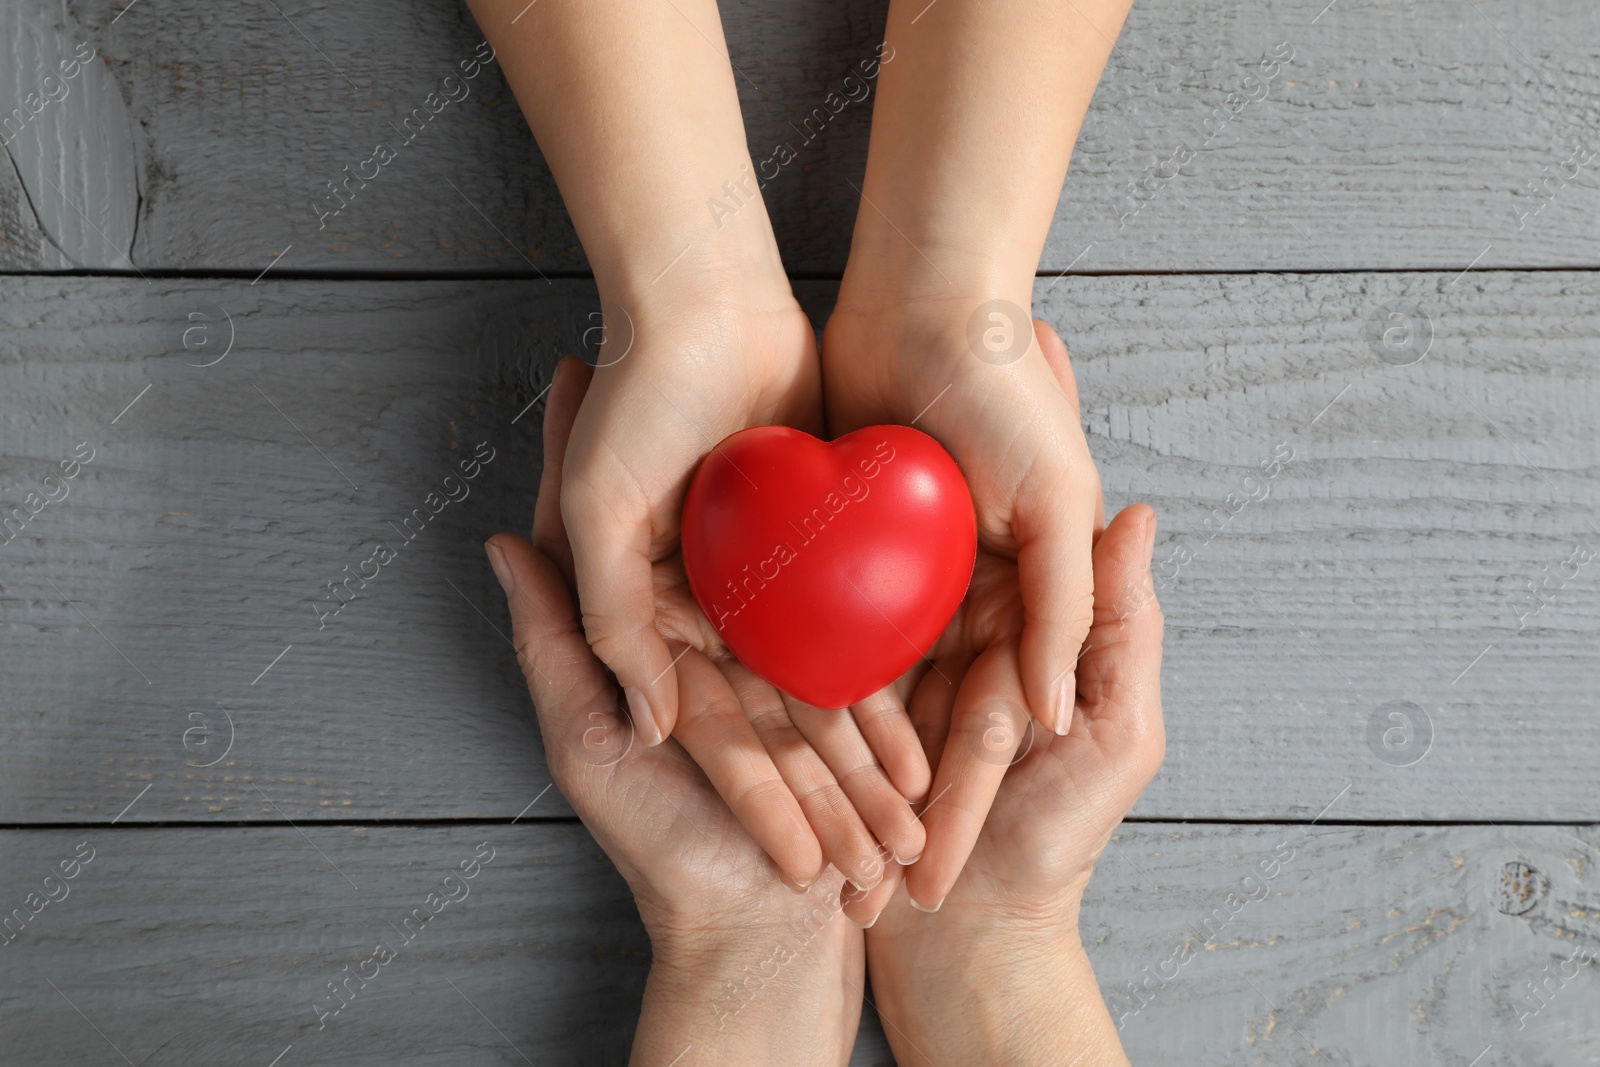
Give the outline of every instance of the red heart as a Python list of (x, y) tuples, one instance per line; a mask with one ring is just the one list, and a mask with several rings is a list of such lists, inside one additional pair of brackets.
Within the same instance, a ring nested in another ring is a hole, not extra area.
[(749, 428), (724, 439), (699, 467), (687, 492), (682, 531), (684, 563), (695, 600), (734, 654), (751, 670), (789, 695), (821, 708), (845, 708), (893, 682), (930, 648), (953, 616), (971, 581), (976, 551), (976, 522), (969, 491), (956, 463), (932, 437), (909, 427), (884, 425), (865, 427), (829, 443), (785, 426)]

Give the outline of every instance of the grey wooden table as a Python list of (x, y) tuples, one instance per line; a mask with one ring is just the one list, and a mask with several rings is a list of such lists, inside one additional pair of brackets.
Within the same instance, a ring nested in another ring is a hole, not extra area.
[[(539, 460), (537, 399), (560, 355), (588, 351), (597, 298), (557, 192), (492, 63), (335, 215), (327, 187), (416, 111), (480, 39), (453, 0), (246, 3), (12, 0), (0, 16), (0, 519), (0, 917), (0, 1064), (617, 1064), (625, 1058), (649, 952), (627, 891), (551, 784), (480, 540), (529, 523)], [(1600, 309), (1600, 20), (1583, 0), (1139, 0), (1084, 127), (1035, 296), (1071, 346), (1110, 508), (1145, 499), (1160, 511), (1169, 759), (1098, 869), (1084, 911), (1091, 954), (1135, 1064), (1600, 1065), (1600, 728), (1595, 723), (1600, 637)], [(791, 141), (797, 158), (766, 191), (783, 252), (820, 322), (842, 267), (870, 114), (850, 107), (804, 144), (794, 128), (881, 38), (884, 3), (734, 1), (723, 5), (754, 153)], [(316, 600), (482, 442), (496, 457), (366, 595), (320, 629)], [(312, 1003), (465, 859), (492, 852), (467, 897), (439, 914), (337, 1023), (318, 1030)], [(1262, 500), (1229, 504), (1246, 473), (1284, 449), (1292, 455)], [(892, 1062), (870, 1010), (853, 1063)], [(1273, 855), (1292, 857), (1265, 887), (1242, 879)], [(1266, 54), (1280, 59), (1265, 88), (1244, 77)]]

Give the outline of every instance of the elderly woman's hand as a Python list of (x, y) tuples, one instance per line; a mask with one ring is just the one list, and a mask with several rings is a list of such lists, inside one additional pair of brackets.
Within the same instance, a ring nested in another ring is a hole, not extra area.
[(1127, 1064), (1078, 935), (1079, 905), (1097, 857), (1164, 757), (1160, 695), (1162, 620), (1148, 570), (1156, 517), (1140, 504), (1120, 512), (1094, 546), (1095, 616), (1077, 672), (1078, 696), (1070, 729), (1063, 737), (1030, 725), (1012, 679), (979, 676), (1015, 674), (1008, 659), (975, 663), (960, 684), (1013, 692), (991, 705), (993, 716), (953, 720), (947, 701), (912, 701), (912, 716), (940, 773), (951, 760), (1006, 770), (964, 870), (936, 914), (912, 909), (895, 870), (871, 893), (845, 907), (857, 917), (882, 913), (867, 935), (868, 960), (878, 1009), (900, 1063), (1056, 1064), (1092, 1067)]
[[(631, 887), (652, 944), (652, 963), (631, 1062), (665, 1067), (693, 1045), (697, 1063), (837, 1065), (847, 1061), (859, 1019), (864, 949), (859, 929), (836, 918), (843, 878), (831, 870), (804, 893), (790, 887), (676, 739), (651, 748), (635, 744), (615, 685), (584, 639), (564, 577), (550, 557), (519, 538), (503, 534), (491, 540), (487, 549), (508, 595), (518, 653), (546, 741), (546, 758), (556, 783)], [(722, 675), (700, 652), (685, 649), (676, 680), (687, 707), (731, 698)]]

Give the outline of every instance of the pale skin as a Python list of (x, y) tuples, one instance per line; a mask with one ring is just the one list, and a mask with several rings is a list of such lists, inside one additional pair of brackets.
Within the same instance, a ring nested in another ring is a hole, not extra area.
[[(962, 867), (986, 856), (985, 820), (1002, 817), (1010, 773), (973, 744), (930, 743), (929, 722), (965, 740), (985, 736), (996, 700), (1021, 709), (1068, 745), (1079, 728), (1099, 597), (1100, 486), (1081, 431), (1065, 350), (1052, 332), (1028, 329), (1034, 275), (1081, 122), (1129, 0), (952, 0), (891, 2), (862, 203), (837, 307), (820, 346), (793, 297), (759, 195), (719, 220), (706, 205), (752, 168), (718, 14), (712, 1), (470, 0), (554, 173), (594, 272), (608, 324), (596, 374), (568, 388), (580, 396), (555, 471), (560, 496), (540, 494), (541, 546), (572, 574), (588, 648), (615, 675), (640, 740), (649, 747), (670, 736), (697, 761), (720, 803), (791, 883), (827, 885), (835, 867), (867, 891), (845, 906), (846, 917), (866, 926), (901, 903), (946, 917), (974, 904)], [(972, 593), (931, 655), (940, 671), (919, 669), (844, 715), (806, 707), (772, 690), (731, 660), (682, 588), (677, 539), (682, 496), (696, 463), (721, 438), (744, 427), (782, 422), (821, 435), (914, 418), (955, 456), (974, 493), (981, 544)], [(1008, 323), (1026, 348), (1014, 360), (981, 359), (968, 340), (975, 311), (992, 300), (1016, 307)], [(1094, 987), (1074, 934), (1052, 940), (1077, 970), (1045, 979)]]
[[(679, 716), (678, 641), (704, 623), (662, 617), (654, 600), (655, 570), (677, 559), (680, 509), (690, 476), (701, 457), (725, 436), (752, 425), (781, 424), (824, 433), (816, 336), (790, 290), (764, 208), (757, 198), (732, 217), (717, 221), (705, 204), (752, 167), (716, 9), (709, 0), (675, 0), (671, 3), (474, 0), (471, 4), (550, 164), (593, 268), (608, 322), (596, 373), (574, 420), (561, 469), (559, 510), (572, 539), (570, 553), (586, 639), (620, 683), (641, 742), (652, 746), (674, 732)], [(724, 658), (718, 668), (761, 741), (774, 746), (760, 759), (736, 745), (703, 747), (704, 768), (789, 878), (808, 885), (830, 865), (871, 886), (880, 875), (858, 873), (883, 842), (908, 861), (923, 851), (924, 831), (909, 803), (926, 795), (932, 776), (893, 686), (855, 706), (849, 716), (810, 708), (748, 682), (738, 663)]]
[[(1082, 433), (1071, 376), (1052, 372), (1067, 356), (1056, 337), (1030, 330), (1033, 281), (1078, 130), (1131, 0), (937, 0), (893, 0), (885, 33), (896, 57), (881, 70), (864, 190), (840, 297), (822, 341), (823, 381), (830, 433), (840, 434), (870, 423), (911, 421), (944, 444), (960, 465), (972, 490), (979, 521), (980, 559), (1015, 562), (1014, 629), (996, 628), (987, 644), (970, 649), (988, 669), (954, 695), (958, 722), (1003, 696), (1017, 697), (1042, 726), (1060, 735), (1071, 728), (1077, 692), (1076, 662), (1094, 612), (1090, 546), (1104, 519), (1099, 480)], [(940, 762), (930, 794), (945, 796), (923, 816), (929, 848), (907, 875), (907, 889), (921, 908), (937, 908), (956, 882), (1000, 779), (964, 757)], [(1011, 332), (1027, 349), (1008, 363), (975, 354), (970, 332), (977, 309), (998, 299), (1017, 309), (996, 321), (980, 313), (977, 326)]]
[[(814, 432), (913, 419), (952, 451), (974, 489), (983, 552), (1019, 563), (1022, 623), (1015, 660), (1028, 711), (1056, 732), (1069, 724), (1077, 658), (1092, 606), (1087, 547), (1103, 521), (1096, 475), (1076, 419), (1036, 343), (1002, 366), (973, 357), (966, 335), (974, 310), (991, 299), (1029, 308), (1033, 276), (1081, 121), (1129, 1), (891, 4), (864, 196), (838, 306), (825, 334), (819, 366), (812, 334), (787, 284), (759, 195), (731, 216), (715, 218), (705, 206), (751, 165), (718, 16), (712, 0), (667, 3), (471, 0), (567, 201), (609, 314), (601, 369), (575, 425), (560, 507), (573, 534), (576, 582), (589, 643), (621, 682), (641, 738), (649, 744), (670, 733), (678, 717), (676, 668), (651, 595), (654, 567), (676, 553), (680, 503), (693, 467), (716, 440), (746, 426), (781, 422)], [(997, 780), (946, 767), (938, 784), (908, 744), (897, 691), (886, 690), (842, 718), (780, 699), (789, 737), (809, 742), (771, 755), (789, 798), (764, 787), (765, 765), (725, 767), (731, 789), (759, 799), (740, 813), (764, 843), (789, 833), (797, 806), (807, 820), (777, 858), (793, 880), (808, 883), (827, 863), (854, 871), (868, 845), (895, 842), (901, 860), (923, 834), (927, 861), (911, 872), (912, 899), (934, 908), (953, 887)], [(896, 798), (918, 801), (956, 782), (954, 793), (918, 824)], [(1005, 160), (1006, 181), (994, 181), (996, 159)], [(975, 690), (960, 707), (983, 704)]]
[[(1162, 620), (1150, 575), (1155, 516), (1141, 504), (1121, 512), (1094, 545), (1095, 614), (1078, 670), (1080, 680), (1072, 725), (1064, 737), (1030, 727), (1026, 717), (964, 725), (947, 700), (913, 698), (910, 708), (919, 744), (935, 764), (970, 755), (1003, 780), (948, 905), (931, 915), (912, 907), (898, 864), (880, 863), (874, 888), (856, 892), (833, 870), (804, 892), (780, 884), (781, 874), (714, 778), (695, 769), (707, 746), (733, 745), (756, 757), (760, 746), (729, 734), (731, 702), (713, 629), (685, 625), (679, 684), (684, 717), (672, 740), (651, 748), (587, 743), (588, 735), (627, 736), (617, 693), (581, 635), (570, 592), (570, 554), (553, 483), (542, 486), (532, 545), (508, 534), (493, 537), (485, 549), (508, 598), (518, 653), (534, 700), (553, 777), (632, 887), (654, 949), (632, 1063), (662, 1066), (693, 1045), (700, 1063), (844, 1064), (849, 1058), (861, 1007), (863, 958), (870, 967), (877, 1006), (899, 1063), (1076, 1064), (1092, 1067), (1127, 1064), (1078, 934), (1079, 910), (1096, 858), (1161, 761), (1165, 748), (1159, 694)], [(989, 626), (1012, 626), (1005, 605), (1015, 599), (1014, 564), (997, 560), (981, 568), (974, 618), (952, 629), (936, 660), (958, 682), (1004, 690), (1012, 667), (1002, 656), (974, 657), (969, 649), (988, 645)], [(547, 462), (556, 468), (587, 380), (586, 370), (570, 360), (556, 379), (545, 421)], [(686, 619), (681, 575), (664, 568), (656, 589), (658, 609), (666, 617)], [(1044, 323), (1038, 335), (1064, 388), (1075, 396), (1063, 347)]]

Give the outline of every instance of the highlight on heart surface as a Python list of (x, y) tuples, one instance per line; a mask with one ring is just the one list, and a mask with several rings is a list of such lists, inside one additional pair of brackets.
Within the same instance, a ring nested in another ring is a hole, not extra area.
[(866, 426), (829, 443), (782, 425), (754, 427), (725, 438), (702, 461), (687, 492), (682, 529), (684, 564), (696, 602), (744, 665), (789, 695), (822, 708), (845, 708), (889, 684), (926, 653), (950, 620), (968, 589), (976, 556), (976, 520), (969, 490), (955, 461), (934, 438), (907, 426)]

